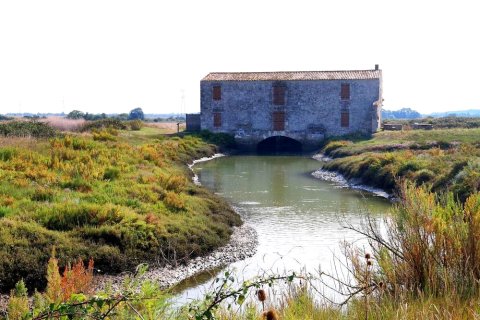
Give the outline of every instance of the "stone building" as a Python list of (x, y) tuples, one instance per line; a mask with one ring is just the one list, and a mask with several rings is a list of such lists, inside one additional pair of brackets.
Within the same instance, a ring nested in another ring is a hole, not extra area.
[(354, 133), (371, 134), (379, 129), (382, 101), (382, 73), (377, 64), (373, 70), (337, 71), (222, 73), (210, 73), (201, 80), (201, 112), (200, 117), (201, 129), (232, 134), (239, 145), (247, 149), (269, 146), (279, 147), (279, 143), (294, 146), (304, 151), (315, 149), (325, 137)]

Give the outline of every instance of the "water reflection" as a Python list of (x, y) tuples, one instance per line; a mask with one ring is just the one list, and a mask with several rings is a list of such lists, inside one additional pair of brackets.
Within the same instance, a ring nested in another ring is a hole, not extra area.
[[(360, 239), (359, 235), (342, 227), (342, 218), (354, 225), (358, 225), (362, 216), (366, 212), (381, 215), (391, 206), (387, 200), (360, 191), (341, 188), (331, 182), (326, 182), (315, 178), (310, 174), (320, 167), (322, 163), (309, 158), (297, 156), (232, 156), (212, 160), (195, 165), (194, 169), (197, 173), (202, 184), (226, 198), (237, 210), (245, 222), (253, 226), (258, 233), (258, 251), (253, 257), (230, 265), (240, 271), (238, 275), (242, 278), (251, 278), (266, 270), (270, 270), (281, 273), (286, 270), (305, 270), (314, 273), (321, 265), (322, 270), (331, 270), (333, 254), (340, 255), (339, 241), (356, 241)], [(180, 301), (200, 297), (210, 283), (208, 282), (186, 289), (180, 296)]]

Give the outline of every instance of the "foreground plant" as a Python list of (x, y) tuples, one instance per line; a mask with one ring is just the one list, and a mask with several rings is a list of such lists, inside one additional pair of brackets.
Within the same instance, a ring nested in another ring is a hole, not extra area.
[(480, 236), (480, 193), (471, 194), (462, 205), (451, 193), (440, 195), (431, 192), (425, 187), (416, 187), (412, 184), (404, 182), (401, 189), (400, 202), (394, 208), (393, 213), (381, 223), (368, 216), (362, 228), (348, 227), (362, 233), (369, 241), (373, 254), (372, 261), (376, 264), (369, 275), (368, 270), (361, 258), (361, 251), (350, 245), (346, 245), (347, 256), (350, 260), (350, 271), (356, 283), (365, 283), (365, 279), (369, 279), (364, 287), (363, 293), (375, 287), (380, 292), (396, 297), (408, 293), (438, 296), (447, 296), (453, 293), (468, 298), (479, 294), (480, 268), (480, 245), (476, 244)]
[(165, 292), (159, 289), (158, 285), (151, 281), (144, 279), (143, 276), (147, 270), (147, 265), (140, 265), (133, 275), (126, 277), (121, 287), (116, 290), (109, 290), (93, 293), (90, 288), (94, 279), (90, 277), (93, 266), (92, 259), (86, 267), (79, 261), (72, 267), (67, 267), (62, 276), (59, 271), (56, 258), (51, 257), (48, 268), (48, 284), (46, 292), (42, 294), (38, 292), (31, 298), (32, 302), (30, 308), (26, 288), (22, 280), (20, 281), (10, 295), (8, 310), (8, 319), (40, 320), (45, 319), (165, 319), (170, 315), (168, 296)]
[[(191, 303), (188, 308), (188, 314), (191, 319), (200, 320), (210, 320), (219, 319), (218, 314), (225, 310), (221, 309), (225, 307), (227, 311), (233, 312), (233, 306), (239, 307), (243, 305), (251, 293), (255, 293), (258, 299), (262, 304), (263, 312), (265, 308), (266, 292), (262, 287), (271, 287), (275, 284), (283, 283), (287, 285), (291, 284), (295, 279), (306, 279), (306, 277), (292, 273), (284, 276), (274, 275), (256, 278), (248, 281), (245, 281), (236, 286), (237, 280), (230, 271), (226, 271), (223, 275), (215, 279), (216, 286), (212, 291), (205, 295), (204, 299), (198, 302)], [(279, 319), (274, 308), (262, 313), (264, 318), (274, 320)]]

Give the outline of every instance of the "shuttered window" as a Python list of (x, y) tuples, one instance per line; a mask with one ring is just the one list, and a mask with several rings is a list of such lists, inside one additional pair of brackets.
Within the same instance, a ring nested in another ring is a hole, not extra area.
[(285, 103), (285, 86), (275, 85), (273, 87), (273, 104), (276, 105), (284, 105)]
[(285, 112), (273, 112), (273, 130), (276, 131), (281, 131), (285, 130)]
[(221, 114), (220, 112), (216, 112), (213, 114), (214, 118), (213, 117), (214, 127), (216, 128), (221, 127), (222, 121)]
[(349, 112), (347, 111), (342, 111), (341, 114), (341, 127), (349, 127)]
[(217, 85), (213, 86), (213, 100), (221, 100), (221, 87), (220, 85)]
[(349, 100), (350, 98), (350, 84), (341, 84), (341, 100)]

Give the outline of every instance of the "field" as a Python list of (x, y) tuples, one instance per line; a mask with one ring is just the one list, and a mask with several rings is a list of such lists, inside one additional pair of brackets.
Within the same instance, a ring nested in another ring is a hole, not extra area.
[[(382, 223), (366, 215), (358, 231), (368, 239), (370, 248), (358, 248), (352, 243), (344, 243), (346, 273), (342, 276), (321, 274), (316, 281), (332, 284), (348, 298), (344, 307), (328, 302), (320, 303), (312, 296), (315, 291), (310, 282), (311, 275), (293, 274), (266, 276), (236, 284), (228, 271), (216, 279), (216, 286), (200, 301), (195, 301), (179, 309), (170, 307), (168, 292), (159, 290), (154, 283), (141, 278), (142, 268), (116, 291), (91, 292), (93, 266), (84, 264), (90, 257), (101, 272), (117, 272), (130, 269), (142, 262), (158, 263), (179, 262), (204, 254), (228, 241), (232, 226), (240, 224), (240, 219), (223, 200), (192, 183), (186, 164), (197, 158), (214, 154), (218, 146), (233, 146), (232, 137), (204, 132), (194, 135), (172, 133), (173, 126), (160, 128), (136, 122), (119, 122), (107, 120), (87, 124), (79, 133), (56, 134), (51, 138), (51, 129), (34, 123), (0, 127), (9, 136), (0, 139), (0, 287), (4, 293), (11, 289), (8, 311), (11, 319), (83, 318), (104, 319), (385, 319), (471, 319), (480, 317), (480, 247), (477, 243), (480, 235), (480, 128), (451, 128), (422, 131), (379, 132), (372, 138), (353, 137), (331, 140), (322, 151), (334, 159), (325, 164), (325, 168), (342, 172), (346, 176), (396, 193), (398, 201)], [(47, 289), (30, 297), (33, 304), (28, 305), (27, 288)], [(268, 289), (275, 282), (285, 283), (284, 292), (275, 292)]]
[[(11, 136), (0, 138), (0, 291), (7, 292), (22, 278), (29, 289), (45, 287), (47, 262), (54, 248), (61, 267), (80, 258), (86, 261), (90, 258), (94, 259), (96, 268), (102, 272), (113, 273), (131, 269), (142, 262), (161, 264), (179, 262), (202, 255), (227, 242), (233, 226), (242, 222), (223, 200), (191, 183), (191, 173), (186, 165), (196, 158), (212, 155), (216, 151), (216, 147), (197, 137), (189, 136), (180, 137), (164, 135), (166, 128), (144, 127), (138, 130), (121, 130), (100, 127), (86, 132), (57, 134), (54, 138), (17, 137)], [(37, 125), (33, 125), (32, 134), (38, 131)]]
[(414, 181), (417, 185), (428, 184), (436, 192), (451, 191), (463, 201), (470, 193), (480, 190), (480, 129), (451, 128), (451, 129), (390, 131), (377, 132), (372, 139), (335, 140), (329, 143), (324, 147), (323, 152), (334, 159), (326, 164), (325, 168), (330, 170), (339, 171), (348, 178), (356, 178), (361, 179), (363, 183), (383, 188), (389, 191), (394, 191), (400, 180)]

